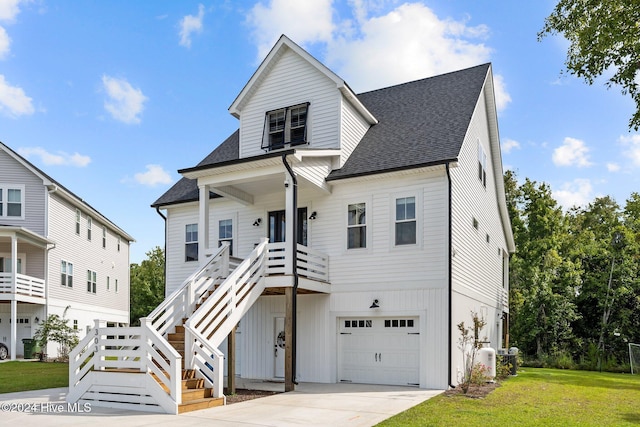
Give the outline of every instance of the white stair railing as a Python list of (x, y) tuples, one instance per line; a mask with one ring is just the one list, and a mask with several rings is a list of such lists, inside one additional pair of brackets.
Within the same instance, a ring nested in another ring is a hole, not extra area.
[(155, 309), (147, 316), (151, 320), (151, 324), (162, 337), (176, 326), (182, 324), (183, 318), (188, 318), (195, 309), (196, 303), (199, 302), (205, 293), (214, 288), (215, 284), (219, 283), (227, 276), (229, 267), (229, 246), (226, 244), (218, 248), (208, 260), (203, 264), (201, 268), (188, 277), (184, 282)]
[(214, 291), (193, 314), (185, 324), (185, 366), (190, 366), (196, 368), (196, 375), (204, 379), (208, 386), (213, 388), (214, 397), (223, 397), (223, 354), (219, 351), (218, 347), (244, 315), (261, 295), (265, 287), (264, 275), (268, 248), (268, 240), (264, 239), (253, 251)]
[[(182, 356), (150, 325), (150, 320), (142, 318), (140, 327), (106, 327), (104, 321), (96, 320), (95, 327), (69, 354), (69, 392), (66, 400), (71, 403), (81, 402), (89, 402), (97, 406), (115, 407), (175, 413), (182, 398), (181, 369)], [(122, 376), (135, 372), (147, 374), (153, 377), (142, 381), (124, 381)]]

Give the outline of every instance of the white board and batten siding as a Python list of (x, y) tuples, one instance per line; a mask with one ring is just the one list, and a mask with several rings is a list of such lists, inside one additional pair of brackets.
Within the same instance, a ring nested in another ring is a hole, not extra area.
[(339, 148), (340, 116), (340, 104), (341, 96), (334, 82), (291, 50), (287, 48), (259, 83), (259, 89), (253, 91), (251, 97), (242, 109), (240, 124), (240, 158), (265, 154), (261, 148), (266, 112), (309, 102), (307, 135), (310, 140), (309, 148), (318, 149)]
[[(467, 325), (471, 324), (471, 310), (486, 318), (487, 324), (482, 334), (491, 340), (491, 344), (494, 348), (499, 345), (501, 322), (499, 318), (503, 308), (500, 303), (502, 293), (507, 291), (504, 274), (505, 265), (504, 258), (508, 256), (507, 244), (502, 224), (496, 190), (496, 180), (502, 180), (502, 176), (494, 176), (491, 152), (490, 133), (487, 123), (487, 105), (484, 98), (488, 95), (485, 89), (477, 104), (460, 154), (458, 167), (451, 169), (453, 184), (453, 258), (452, 262), (453, 284), (453, 309), (454, 325), (462, 321)], [(487, 155), (486, 180), (486, 189), (478, 175), (478, 143)]]

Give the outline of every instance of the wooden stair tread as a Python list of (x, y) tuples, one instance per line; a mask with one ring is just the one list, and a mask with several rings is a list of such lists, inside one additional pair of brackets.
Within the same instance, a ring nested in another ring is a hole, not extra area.
[(178, 407), (178, 414), (188, 412), (210, 408), (219, 406), (223, 406), (225, 399), (222, 397), (218, 398), (212, 397), (210, 398), (206, 398), (195, 400), (180, 404)]

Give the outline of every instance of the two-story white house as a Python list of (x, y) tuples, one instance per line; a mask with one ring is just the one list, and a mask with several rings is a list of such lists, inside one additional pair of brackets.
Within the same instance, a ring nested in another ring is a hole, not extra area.
[[(490, 64), (355, 95), (346, 82), (283, 35), (228, 109), (239, 121), (239, 129), (195, 166), (179, 171), (184, 177), (152, 205), (166, 211), (167, 293), (171, 293), (196, 267), (207, 250), (227, 241), (232, 256), (245, 257), (266, 237), (273, 246), (289, 242), (294, 231), (299, 245), (327, 256), (326, 275), (319, 280), (305, 278), (297, 287), (297, 338), (295, 378), (300, 381), (408, 384), (441, 389), (458, 382), (462, 362), (455, 325), (462, 321), (470, 325), (472, 309), (488, 321), (484, 332), (494, 348), (504, 347), (508, 312), (508, 260), (515, 247), (506, 208), (492, 72)], [(250, 378), (284, 378), (282, 347), (287, 284), (274, 273), (264, 293), (242, 319), (237, 340), (237, 374)]]
[(175, 413), (223, 404), (224, 369), (229, 383), (237, 377), (283, 381), (287, 392), (298, 382), (390, 384), (443, 390), (460, 382), (464, 359), (458, 347), (458, 322), (470, 323), (473, 310), (488, 323), (481, 333), (493, 348), (505, 347), (508, 327), (508, 260), (515, 247), (506, 206), (491, 64), (484, 65), (356, 95), (341, 78), (283, 35), (228, 109), (239, 121), (239, 128), (194, 166), (179, 171), (184, 177), (152, 204), (166, 220), (166, 300), (135, 328), (108, 329), (96, 323), (93, 341), (88, 337), (72, 352), (69, 401)]
[[(50, 177), (6, 145), (0, 142), (0, 360), (8, 357), (15, 359), (24, 354), (22, 339), (32, 337), (38, 328), (38, 324), (52, 314), (65, 315), (69, 325), (78, 330), (81, 339), (96, 318), (114, 324), (129, 324), (129, 246), (135, 239), (76, 195)], [(52, 343), (42, 351), (53, 357), (57, 354), (57, 344)]]

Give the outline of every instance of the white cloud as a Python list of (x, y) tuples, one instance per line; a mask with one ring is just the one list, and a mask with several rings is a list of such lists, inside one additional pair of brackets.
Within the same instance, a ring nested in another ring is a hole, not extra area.
[(615, 163), (607, 163), (606, 166), (608, 171), (611, 172), (616, 172), (620, 171), (621, 168), (619, 164)]
[(46, 165), (59, 165), (81, 167), (86, 167), (91, 161), (90, 157), (77, 153), (70, 154), (60, 151), (54, 154), (49, 152), (41, 147), (26, 147), (17, 149), (19, 154), (28, 159), (34, 157), (39, 157), (41, 162)]
[(22, 88), (16, 86), (12, 86), (7, 83), (4, 76), (0, 74), (0, 113), (9, 117), (14, 118), (23, 115), (28, 115), (33, 114), (34, 110), (32, 103), (32, 98), (28, 97)]
[(180, 40), (179, 44), (188, 48), (192, 47), (191, 46), (191, 35), (194, 33), (201, 33), (203, 30), (203, 19), (205, 10), (203, 5), (199, 3), (198, 10), (198, 15), (187, 15), (182, 18), (179, 24), (180, 29), (179, 33), (180, 37)]
[(511, 97), (506, 88), (503, 76), (498, 74), (494, 74), (493, 78), (494, 82), (494, 89), (496, 101), (496, 107), (498, 112), (504, 111), (509, 103), (511, 102)]
[(134, 88), (125, 80), (103, 75), (102, 80), (104, 88), (106, 91), (109, 99), (105, 100), (104, 105), (105, 109), (111, 114), (114, 119), (130, 124), (135, 123), (140, 123), (140, 115), (144, 108), (144, 104), (147, 99), (140, 89)]
[(631, 161), (632, 165), (636, 167), (640, 166), (640, 134), (635, 134), (630, 136), (619, 136), (619, 142), (626, 148), (623, 152), (626, 157)]
[[(347, 33), (340, 34), (328, 45), (327, 62), (358, 91), (373, 89), (453, 71), (488, 62), (491, 50), (481, 42), (488, 36), (488, 27), (481, 25), (473, 27), (467, 25), (467, 21), (455, 21), (451, 19), (441, 19), (430, 9), (424, 5), (416, 3), (405, 3), (385, 15), (369, 17), (358, 23), (357, 37)], [(497, 85), (501, 94), (501, 106), (506, 104), (508, 96), (505, 91), (499, 76)]]
[(13, 22), (20, 11), (19, 4), (25, 0), (0, 0), (0, 21)]
[(566, 136), (562, 145), (555, 149), (552, 156), (552, 159), (555, 165), (560, 166), (568, 166), (587, 167), (593, 164), (589, 160), (589, 148), (585, 145), (584, 141)]
[(521, 147), (520, 143), (517, 141), (510, 139), (505, 139), (502, 144), (502, 152), (506, 153), (510, 153), (512, 149), (520, 149)]
[(257, 44), (259, 61), (264, 58), (280, 35), (284, 33), (295, 42), (301, 44), (319, 42), (329, 42), (332, 37), (333, 24), (332, 19), (332, 0), (299, 1), (281, 0), (269, 0), (268, 4), (258, 3), (251, 9), (247, 17), (248, 23), (254, 28), (253, 37)]
[(164, 170), (160, 165), (150, 164), (146, 166), (146, 172), (136, 173), (134, 176), (136, 182), (140, 184), (153, 187), (160, 184), (171, 184), (173, 181), (169, 173)]
[(592, 187), (590, 179), (576, 179), (571, 182), (567, 182), (562, 185), (560, 190), (552, 191), (553, 196), (558, 202), (561, 205), (567, 210), (575, 206), (581, 207), (586, 205), (592, 201)]
[[(388, 5), (395, 2), (356, 0), (347, 1), (349, 18), (338, 17), (338, 11), (332, 8), (332, 0), (322, 0), (310, 2), (292, 2), (285, 0), (270, 0), (255, 5), (247, 17), (258, 51), (258, 60), (262, 60), (282, 32), (303, 46), (321, 42), (325, 56), (322, 60), (348, 82), (357, 92), (374, 89), (449, 72), (481, 64), (490, 61), (491, 49), (483, 43), (490, 32), (486, 25), (470, 26), (467, 20), (441, 19), (428, 7), (420, 3), (405, 3), (389, 11)], [(501, 112), (511, 101), (503, 77), (495, 73), (494, 78), (497, 108)]]
[(10, 50), (10, 46), (11, 40), (8, 35), (6, 31), (3, 27), (0, 26), (0, 59), (4, 59), (9, 52)]

